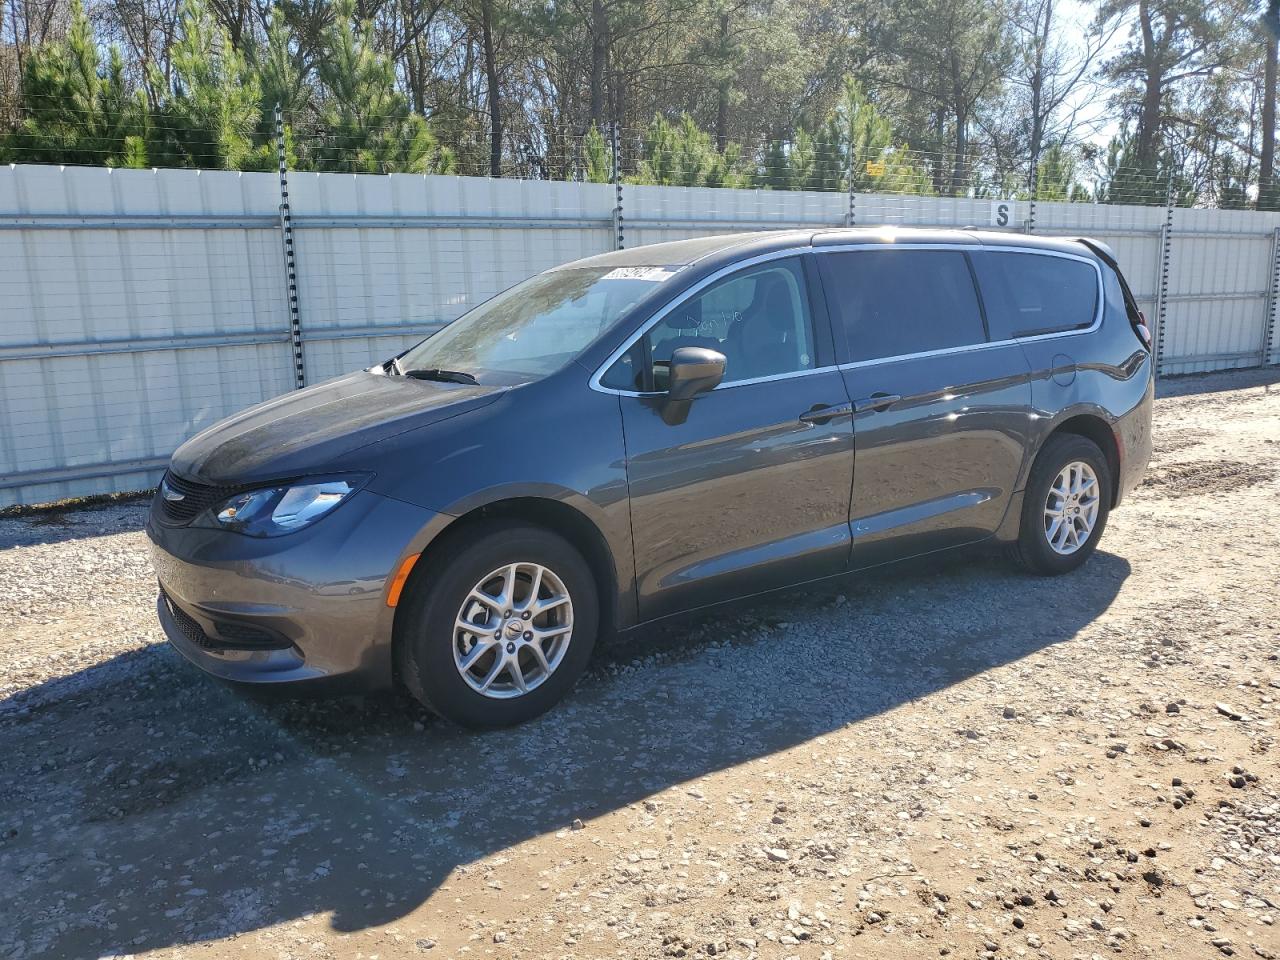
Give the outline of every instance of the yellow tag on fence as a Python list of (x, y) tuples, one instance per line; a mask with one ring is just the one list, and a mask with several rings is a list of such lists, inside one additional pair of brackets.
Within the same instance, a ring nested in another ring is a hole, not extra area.
[(879, 177), (884, 176), (886, 169), (884, 161), (876, 161), (868, 160), (865, 165), (867, 175), (874, 177)]

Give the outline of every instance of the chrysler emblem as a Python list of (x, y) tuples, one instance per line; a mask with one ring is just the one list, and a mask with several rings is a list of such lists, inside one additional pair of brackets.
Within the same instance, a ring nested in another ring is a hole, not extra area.
[(185, 499), (185, 495), (172, 488), (166, 478), (161, 485), (161, 493), (165, 500), (171, 502), (179, 502)]

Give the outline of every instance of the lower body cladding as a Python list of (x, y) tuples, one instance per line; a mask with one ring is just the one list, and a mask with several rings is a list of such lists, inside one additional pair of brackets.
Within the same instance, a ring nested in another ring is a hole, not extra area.
[(360, 690), (385, 688), (392, 683), (392, 633), (395, 610), (387, 605), (387, 585), (418, 537), (447, 519), (428, 510), (363, 490), (309, 528), (279, 537), (254, 538), (230, 531), (163, 525), (152, 515), (146, 527), (159, 584), (158, 615), (169, 641), (188, 659), (212, 675), (231, 681), (265, 684), (325, 681)]

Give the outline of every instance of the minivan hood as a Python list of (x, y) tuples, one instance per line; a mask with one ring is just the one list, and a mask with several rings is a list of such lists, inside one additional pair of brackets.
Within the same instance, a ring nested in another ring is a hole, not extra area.
[(217, 485), (243, 485), (332, 470), (333, 462), (357, 449), (404, 432), (453, 417), (493, 402), (505, 387), (432, 382), (359, 371), (261, 403), (209, 427), (178, 447), (169, 464), (175, 473), (190, 480)]

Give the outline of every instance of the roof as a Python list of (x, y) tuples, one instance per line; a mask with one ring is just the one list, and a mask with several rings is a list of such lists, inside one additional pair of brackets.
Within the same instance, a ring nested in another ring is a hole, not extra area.
[(786, 230), (723, 234), (644, 245), (597, 255), (565, 265), (567, 267), (684, 266), (737, 246), (754, 246), (762, 242), (769, 246), (809, 244), (813, 230)]
[(1022, 247), (1080, 254), (1089, 252), (1073, 238), (1035, 236), (1022, 233), (961, 229), (903, 227), (887, 225), (877, 227), (793, 229), (723, 234), (640, 246), (601, 254), (567, 264), (557, 269), (588, 267), (656, 266), (678, 267), (709, 259), (738, 259), (787, 247), (802, 246), (820, 247), (853, 243), (968, 243)]

